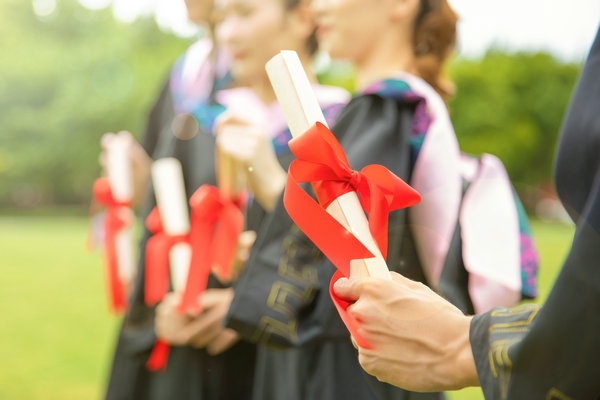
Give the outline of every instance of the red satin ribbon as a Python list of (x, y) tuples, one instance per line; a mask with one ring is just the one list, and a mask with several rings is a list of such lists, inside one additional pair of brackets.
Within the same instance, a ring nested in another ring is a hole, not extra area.
[(224, 196), (218, 188), (210, 185), (203, 185), (191, 196), (190, 203), (192, 209), (191, 216), (191, 222), (190, 243), (193, 249), (191, 262), (192, 266), (181, 302), (178, 308), (179, 312), (190, 311), (198, 314), (201, 310), (201, 305), (197, 298), (205, 291), (210, 272), (214, 270), (220, 278), (226, 280), (230, 278), (231, 272), (231, 267), (237, 247), (238, 238), (243, 229), (244, 217), (241, 209), (245, 200), (243, 195), (235, 202)]
[(151, 371), (156, 371), (163, 370), (166, 366), (168, 358), (170, 351), (170, 345), (163, 340), (157, 339), (153, 348), (150, 356), (146, 364), (147, 369)]
[[(370, 258), (374, 255), (350, 232), (325, 211), (326, 207), (338, 197), (351, 191), (357, 191), (362, 206), (369, 216), (369, 229), (385, 259), (387, 251), (388, 212), (417, 204), (420, 200), (420, 195), (407, 184), (386, 168), (379, 165), (368, 165), (360, 171), (352, 171), (341, 146), (333, 134), (322, 123), (316, 123), (305, 133), (289, 142), (290, 149), (297, 157), (290, 166), (284, 196), (284, 205), (290, 216), (298, 226), (315, 244), (336, 267), (343, 276), (350, 277), (350, 260)], [(361, 347), (370, 348), (369, 344), (357, 332), (358, 322), (345, 311), (349, 304), (338, 297), (330, 290), (332, 299), (345, 324), (357, 342)], [(302, 182), (312, 182), (319, 205), (298, 185)]]
[[(158, 208), (153, 209), (146, 221), (147, 228), (155, 234), (148, 240), (146, 247), (146, 266), (145, 297), (146, 303), (151, 305), (161, 300), (169, 289), (169, 253), (172, 246), (183, 241), (191, 246), (192, 254), (186, 284), (177, 312), (182, 313), (187, 312), (198, 314), (201, 310), (200, 296), (206, 289), (208, 277), (213, 269), (222, 279), (228, 279), (231, 273), (231, 267), (237, 246), (238, 238), (243, 229), (244, 217), (241, 210), (245, 207), (245, 194), (241, 195), (235, 202), (222, 195), (218, 188), (208, 185), (202, 185), (190, 199), (191, 213), (189, 235), (179, 236), (170, 236), (164, 232)], [(158, 338), (146, 365), (149, 370), (156, 371), (166, 367), (170, 347), (168, 343)]]
[(169, 254), (172, 247), (178, 243), (189, 243), (189, 239), (188, 235), (168, 235), (164, 230), (159, 210), (156, 206), (148, 216), (146, 220), (146, 226), (153, 235), (147, 240), (145, 251), (145, 289), (144, 291), (146, 304), (153, 305), (162, 300), (169, 289)]
[(110, 305), (113, 311), (118, 314), (123, 312), (127, 309), (126, 292), (126, 283), (122, 281), (119, 272), (116, 245), (116, 238), (120, 231), (127, 227), (131, 226), (132, 222), (130, 206), (129, 202), (120, 202), (115, 199), (112, 192), (108, 178), (103, 177), (96, 180), (93, 186), (93, 192), (95, 200), (106, 208), (103, 226), (104, 233), (103, 240), (105, 273), (107, 282)]

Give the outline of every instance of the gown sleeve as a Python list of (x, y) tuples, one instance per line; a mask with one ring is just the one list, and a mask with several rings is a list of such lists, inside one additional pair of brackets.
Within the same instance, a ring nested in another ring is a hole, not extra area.
[(149, 156), (153, 155), (158, 145), (161, 132), (164, 128), (164, 123), (172, 118), (172, 103), (170, 93), (170, 84), (169, 79), (166, 79), (158, 98), (153, 105), (148, 115), (147, 121), (144, 132), (141, 137), (140, 140), (141, 145)]
[(600, 71), (600, 41), (597, 37), (573, 97), (563, 125), (556, 166), (557, 192), (576, 224), (576, 230), (571, 248), (548, 299), (543, 306), (527, 305), (511, 309), (499, 308), (473, 318), (470, 331), (470, 340), (481, 385), (486, 399), (523, 398), (568, 399), (585, 399), (600, 398), (600, 383), (597, 363), (600, 358), (600, 251), (600, 151), (600, 117), (596, 111), (600, 101), (600, 82), (597, 78)]
[[(227, 326), (236, 330), (246, 339), (271, 347), (280, 348), (299, 346), (317, 341), (337, 338), (347, 340), (348, 334), (333, 305), (328, 292), (329, 282), (335, 268), (289, 218), (283, 206), (281, 197), (275, 209), (264, 222), (258, 232), (258, 237), (242, 275), (235, 289), (235, 295), (226, 322)], [(410, 152), (407, 136), (410, 131), (412, 109), (404, 107), (396, 100), (383, 98), (376, 95), (366, 95), (355, 98), (341, 113), (332, 131), (341, 142), (352, 168), (357, 170), (371, 163), (384, 164), (400, 177), (407, 180), (410, 168)], [(401, 211), (390, 214), (390, 247), (410, 230), (405, 228), (406, 213)], [(390, 253), (397, 254), (389, 260), (394, 265), (414, 265), (414, 263), (400, 261), (400, 252), (391, 249)]]

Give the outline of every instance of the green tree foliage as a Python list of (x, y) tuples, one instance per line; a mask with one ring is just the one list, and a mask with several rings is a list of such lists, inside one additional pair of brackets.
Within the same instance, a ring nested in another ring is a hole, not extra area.
[(38, 17), (33, 11), (32, 2), (23, 0), (0, 0), (0, 205), (32, 206), (42, 204), (70, 203), (85, 204), (89, 198), (93, 180), (98, 174), (99, 137), (107, 131), (129, 130), (138, 136), (142, 131), (146, 114), (158, 92), (174, 59), (189, 45), (188, 41), (160, 32), (153, 19), (143, 19), (129, 25), (115, 20), (110, 9), (95, 11), (87, 10), (74, 0), (57, 0), (55, 12), (45, 17)]
[[(0, 206), (33, 206), (45, 204), (87, 204), (93, 181), (98, 174), (99, 136), (108, 131), (131, 130), (137, 137), (141, 134), (147, 113), (163, 82), (173, 61), (192, 42), (160, 31), (151, 17), (128, 25), (115, 20), (110, 9), (95, 11), (87, 10), (74, 0), (0, 0)], [(518, 189), (522, 192), (549, 180), (557, 133), (580, 66), (561, 62), (547, 54), (508, 53), (492, 50), (480, 59), (458, 59), (452, 65), (449, 72), (457, 87), (457, 93), (450, 103), (451, 114), (461, 146), (465, 151), (473, 153), (489, 152), (498, 155), (505, 164)], [(341, 64), (319, 76), (326, 81), (337, 81), (351, 88), (351, 70)], [(34, 13), (32, 4), (56, 1), (56, 10), (48, 16), (40, 17)]]
[(457, 88), (456, 96), (450, 102), (451, 117), (462, 149), (467, 152), (477, 154), (484, 152), (495, 154), (504, 162), (510, 176), (519, 191), (528, 192), (539, 184), (548, 182), (552, 176), (552, 165), (557, 138), (565, 111), (580, 69), (580, 64), (562, 63), (547, 53), (522, 53), (509, 54), (496, 50), (490, 50), (480, 60), (458, 59), (451, 67), (450, 74)]

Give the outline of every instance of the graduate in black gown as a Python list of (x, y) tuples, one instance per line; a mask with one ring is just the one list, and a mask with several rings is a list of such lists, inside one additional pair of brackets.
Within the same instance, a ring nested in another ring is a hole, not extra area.
[[(363, 331), (373, 346), (373, 350), (359, 349), (359, 359), (366, 370), (383, 380), (404, 387), (420, 390), (436, 390), (481, 384), (486, 399), (600, 399), (600, 385), (597, 361), (600, 357), (600, 192), (600, 78), (600, 30), (597, 35), (581, 74), (563, 123), (555, 165), (556, 188), (561, 201), (576, 225), (572, 246), (551, 292), (543, 306), (527, 305), (514, 308), (498, 308), (474, 317), (467, 317), (430, 291), (398, 275), (390, 283), (367, 279), (340, 280), (336, 288), (336, 294), (357, 302), (350, 307), (351, 313), (363, 320)], [(415, 315), (421, 316), (417, 325)]]
[[(144, 248), (151, 233), (145, 228), (139, 246), (140, 258), (129, 309), (124, 318), (115, 352), (106, 393), (106, 399), (159, 399), (174, 398), (181, 399), (246, 398), (252, 384), (255, 346), (242, 341), (218, 355), (210, 355), (202, 348), (172, 346), (167, 366), (164, 371), (152, 372), (145, 367), (156, 338), (154, 325), (155, 309), (144, 304)], [(183, 168), (187, 194), (191, 195), (198, 186), (204, 183), (215, 184), (214, 161), (214, 138), (210, 131), (215, 118), (224, 108), (214, 102), (214, 95), (218, 90), (229, 86), (231, 79), (228, 73), (227, 60), (223, 53), (215, 50), (210, 39), (204, 38), (195, 43), (175, 63), (158, 99), (150, 112), (146, 129), (140, 144), (152, 160), (168, 156), (180, 159)], [(186, 1), (190, 20), (200, 22), (206, 20), (212, 7), (212, 1)], [(150, 188), (139, 216), (143, 222), (155, 204), (155, 196)], [(208, 287), (217, 288), (224, 287), (219, 281), (211, 277)], [(139, 180), (148, 180), (149, 172), (141, 170)], [(132, 150), (132, 159), (140, 150), (136, 148)]]
[[(445, 2), (390, 2), (385, 4), (356, 0), (339, 1), (313, 0), (321, 43), (334, 57), (351, 59), (355, 64), (359, 91), (341, 113), (332, 130), (344, 149), (352, 168), (356, 170), (373, 163), (382, 164), (419, 190), (424, 200), (418, 208), (390, 213), (387, 265), (392, 269), (421, 282), (439, 286), (444, 282), (444, 274), (440, 274), (456, 223), (461, 194), (460, 153), (446, 107), (440, 95), (449, 93), (449, 86), (441, 75), (442, 67), (454, 44), (456, 17)], [(441, 393), (413, 393), (379, 382), (361, 370), (347, 331), (337, 314), (328, 293), (328, 285), (335, 268), (291, 221), (280, 198), (274, 210), (264, 221), (236, 289), (226, 324), (249, 340), (259, 343), (255, 376), (254, 399), (434, 399), (444, 397)], [(449, 282), (459, 292), (463, 305), (470, 303), (466, 282)]]
[[(154, 147), (153, 158), (176, 157), (181, 161), (188, 197), (202, 184), (215, 185), (215, 156), (216, 136), (223, 137), (233, 129), (242, 141), (249, 131), (260, 136), (259, 143), (267, 145), (277, 165), (289, 156), (288, 142), (290, 134), (279, 106), (268, 101), (274, 97), (264, 70), (264, 63), (282, 48), (295, 48), (309, 65), (315, 46), (310, 41), (314, 26), (305, 5), (293, 0), (223, 1), (216, 11), (217, 30), (225, 46), (234, 57), (225, 64), (219, 51), (215, 54), (210, 43), (199, 41), (174, 65), (168, 84), (150, 115), (151, 129), (159, 129), (146, 135), (147, 148)], [(243, 399), (252, 396), (255, 345), (241, 340), (232, 330), (223, 328), (221, 320), (227, 309), (233, 290), (212, 277), (202, 298), (203, 312), (197, 316), (179, 315), (175, 310), (177, 302), (173, 294), (168, 294), (155, 310), (144, 305), (143, 264), (142, 256), (130, 312), (125, 317), (112, 369), (107, 399)], [(344, 90), (315, 84), (316, 95), (331, 121), (350, 97)], [(166, 369), (158, 372), (149, 372), (145, 366), (157, 335), (172, 344)], [(247, 230), (258, 229), (269, 205), (261, 206), (264, 197), (256, 196), (251, 201), (246, 217)], [(142, 254), (149, 233), (146, 229), (141, 246)], [(152, 195), (148, 210), (156, 203)], [(230, 88), (232, 77), (238, 85)], [(264, 92), (271, 97), (265, 98), (259, 95)]]

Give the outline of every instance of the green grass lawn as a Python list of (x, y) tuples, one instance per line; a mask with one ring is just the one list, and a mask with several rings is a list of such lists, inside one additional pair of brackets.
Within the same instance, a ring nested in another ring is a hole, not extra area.
[(3, 316), (0, 328), (0, 400), (25, 399), (97, 399), (101, 397), (119, 319), (107, 313), (100, 256), (86, 251), (85, 246), (87, 223), (84, 218), (55, 217), (2, 217), (0, 222), (0, 302)]
[[(79, 217), (39, 217), (0, 217), (0, 302), (2, 313), (0, 328), (0, 400), (61, 399), (98, 399), (102, 396), (119, 320), (107, 311), (100, 256), (85, 251), (87, 220)], [(568, 249), (573, 232), (572, 227), (554, 223), (537, 222), (533, 224), (534, 233), (541, 255), (541, 299), (545, 298)], [(479, 388), (452, 393), (452, 399), (484, 399)]]

